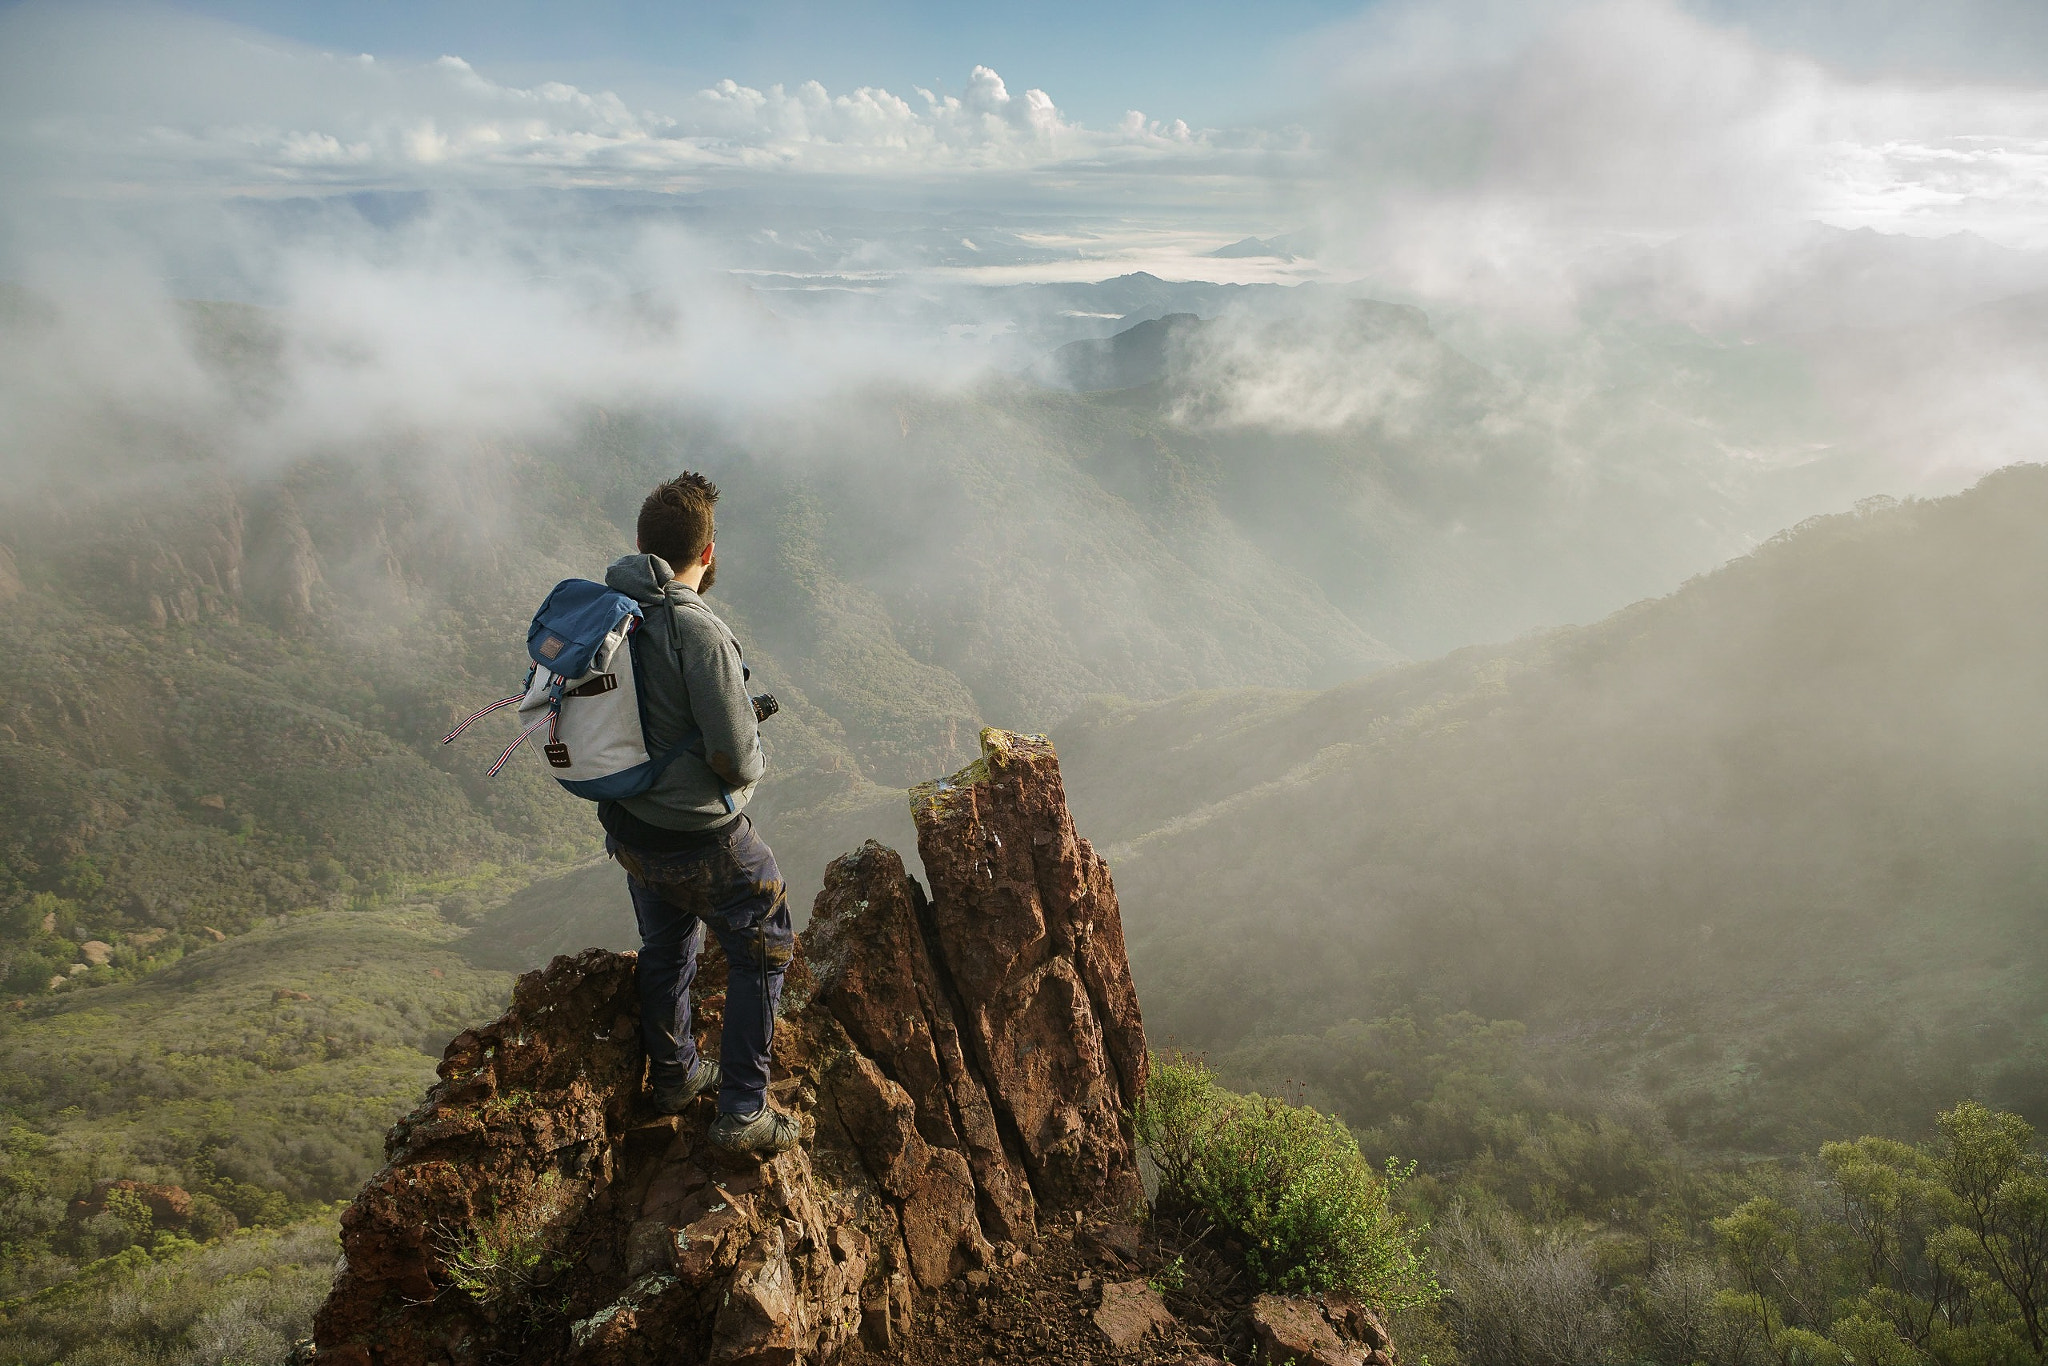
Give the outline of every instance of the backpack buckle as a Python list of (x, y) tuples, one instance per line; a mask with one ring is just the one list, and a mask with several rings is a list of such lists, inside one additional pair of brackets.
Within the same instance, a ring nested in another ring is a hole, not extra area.
[(557, 741), (543, 745), (543, 752), (551, 765), (560, 768), (566, 768), (573, 765), (566, 745)]

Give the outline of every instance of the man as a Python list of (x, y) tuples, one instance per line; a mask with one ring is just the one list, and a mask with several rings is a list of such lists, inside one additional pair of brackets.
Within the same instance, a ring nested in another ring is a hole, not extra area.
[[(649, 753), (682, 748), (647, 793), (597, 807), (609, 853), (625, 868), (642, 942), (638, 979), (654, 1106), (663, 1113), (678, 1113), (697, 1095), (716, 1089), (719, 1114), (709, 1130), (710, 1143), (728, 1150), (769, 1154), (797, 1145), (798, 1123), (767, 1103), (771, 1034), (794, 936), (782, 880), (770, 850), (743, 811), (764, 771), (757, 719), (738, 642), (702, 599), (715, 580), (714, 485), (700, 474), (685, 473), (653, 490), (640, 507), (636, 553), (610, 564), (605, 584), (640, 603), (646, 611), (633, 652)], [(689, 989), (695, 975), (699, 922), (716, 934), (729, 961), (729, 975), (719, 1062), (700, 1058), (692, 1036)]]

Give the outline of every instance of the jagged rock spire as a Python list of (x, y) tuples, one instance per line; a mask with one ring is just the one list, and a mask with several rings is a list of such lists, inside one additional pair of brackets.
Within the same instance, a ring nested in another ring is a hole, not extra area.
[(931, 923), (934, 942), (965, 1011), (963, 1019), (973, 1057), (1015, 1141), (1039, 1200), (1062, 1210), (1141, 1195), (1126, 1116), (1144, 1088), (1148, 1055), (1136, 993), (1131, 980), (1117, 901), (1107, 865), (1074, 830), (1052, 744), (1046, 738), (986, 729), (981, 733), (982, 758), (949, 779), (914, 788), (911, 799), (921, 858), (932, 884)]
[[(740, 1366), (828, 1361), (856, 1337), (894, 1353), (912, 1327), (913, 1297), (963, 1273), (1021, 1259), (1042, 1215), (1127, 1204), (1141, 1193), (1126, 1112), (1144, 1083), (1145, 1044), (1108, 869), (1072, 828), (1051, 744), (988, 729), (975, 766), (913, 792), (921, 852), (935, 888), (929, 900), (894, 852), (872, 842), (833, 863), (790, 974), (770, 1093), (805, 1120), (806, 1147), (765, 1162), (717, 1160), (703, 1139), (710, 1109), (658, 1119), (643, 1112), (634, 956), (592, 950), (521, 978), (505, 1016), (450, 1043), (435, 1088), (387, 1140), (389, 1161), (342, 1218), (345, 1263), (316, 1323), (314, 1360), (325, 1366), (399, 1366), (515, 1360), (535, 1366), (689, 1360)], [(699, 1017), (711, 1029), (721, 1015), (723, 970), (712, 955), (698, 973)]]

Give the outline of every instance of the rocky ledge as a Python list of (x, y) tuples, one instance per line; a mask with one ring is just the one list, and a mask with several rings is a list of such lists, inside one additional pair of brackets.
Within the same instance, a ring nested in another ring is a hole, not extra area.
[[(646, 1110), (632, 955), (591, 950), (520, 978), (506, 1014), (448, 1045), (437, 1086), (387, 1137), (388, 1163), (342, 1216), (343, 1263), (305, 1355), (322, 1366), (687, 1363), (748, 1366), (834, 1361), (978, 1361), (1001, 1338), (1003, 1355), (1069, 1361), (1126, 1354), (1198, 1362), (1208, 1350), (1272, 1355), (1278, 1341), (1233, 1286), (1228, 1258), (1199, 1238), (1164, 1239), (1129, 1222), (1144, 1203), (1128, 1113), (1145, 1085), (1148, 1053), (1108, 866), (1073, 829), (1050, 743), (989, 729), (976, 764), (910, 794), (929, 898), (895, 852), (871, 842), (832, 864), (791, 968), (775, 1040), (772, 1096), (803, 1119), (804, 1147), (765, 1162), (717, 1157), (705, 1144), (709, 1097), (681, 1117)], [(708, 950), (696, 984), (700, 1024), (715, 1035), (723, 1002), (723, 964)], [(1144, 1272), (1170, 1262), (1186, 1332)]]

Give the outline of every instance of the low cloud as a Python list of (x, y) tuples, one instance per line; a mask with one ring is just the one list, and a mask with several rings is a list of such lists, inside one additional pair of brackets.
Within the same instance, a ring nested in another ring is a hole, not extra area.
[(1331, 110), (1321, 133), (1330, 179), (1324, 233), (1327, 263), (1359, 270), (1423, 296), (1569, 313), (1616, 286), (1652, 293), (1661, 312), (1722, 324), (1776, 287), (1815, 223), (1931, 236), (1970, 230), (2012, 248), (2048, 247), (2048, 90), (1963, 83), (1844, 78), (1808, 57), (1766, 48), (1739, 30), (1710, 23), (1668, 0), (1506, 6), (1481, 0), (1434, 0), (1377, 10), (1330, 41)]
[[(508, 86), (452, 56), (417, 64), (320, 51), (160, 7), (21, 5), (0, 13), (0, 178), (19, 192), (0, 208), (0, 268), (60, 302), (59, 317), (17, 344), (0, 396), (27, 466), (43, 470), (66, 425), (124, 410), (208, 414), (231, 402), (186, 351), (170, 295), (264, 300), (288, 323), (267, 407), (234, 414), (235, 449), (255, 459), (415, 431), (445, 437), (543, 428), (578, 405), (695, 404), (741, 416), (872, 387), (954, 385), (996, 354), (1010, 304), (963, 283), (1117, 275), (1140, 250), (1181, 278), (1243, 265), (1196, 254), (1240, 237), (1294, 229), (1327, 273), (1427, 307), (1440, 336), (1522, 390), (1519, 411), (1565, 432), (1585, 396), (1637, 385), (1646, 350), (1636, 324), (1691, 324), (1727, 347), (1843, 329), (1925, 326), (1964, 307), (2048, 286), (2048, 198), (2048, 90), (1842, 73), (1664, 0), (1397, 0), (1318, 40), (1324, 80), (1300, 124), (1207, 131), (1133, 112), (1112, 128), (1084, 127), (1047, 95), (977, 66), (957, 93), (717, 84), (654, 109), (560, 82)], [(1419, 422), (1441, 393), (1440, 349), (1311, 315), (1294, 325), (1215, 332), (1191, 362), (1204, 390), (1183, 405), (1189, 422), (1309, 433)], [(2035, 356), (2005, 331), (1972, 328), (1885, 389), (1890, 406), (1858, 400), (1894, 357), (1825, 342), (1806, 353), (1870, 357), (1831, 365), (1811, 387), (1849, 414), (1885, 411), (1968, 413), (1996, 373), (1998, 403), (1938, 457), (1944, 470), (2023, 453), (2041, 393)], [(1848, 422), (1819, 437), (1789, 420), (1771, 438), (1780, 453), (1866, 432)], [(1657, 363), (1748, 371), (1737, 349)], [(920, 214), (901, 213), (904, 182), (919, 177)], [(776, 195), (669, 192), (770, 187)]]
[(642, 229), (617, 253), (593, 259), (576, 239), (550, 241), (510, 230), (484, 206), (454, 198), (402, 226), (377, 228), (360, 221), (297, 244), (281, 242), (226, 213), (190, 219), (229, 238), (268, 308), (180, 304), (165, 287), (146, 242), (102, 237), (88, 255), (54, 251), (28, 262), (34, 289), (0, 291), (0, 466), (11, 499), (155, 462), (221, 461), (246, 469), (278, 468), (319, 455), (382, 458), (396, 451), (463, 452), (482, 442), (546, 441), (598, 409), (694, 414), (729, 432), (795, 419), (878, 389), (946, 389), (980, 372), (941, 338), (906, 337), (823, 317), (794, 326), (766, 309), (703, 241), (667, 225)]

